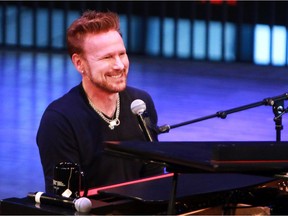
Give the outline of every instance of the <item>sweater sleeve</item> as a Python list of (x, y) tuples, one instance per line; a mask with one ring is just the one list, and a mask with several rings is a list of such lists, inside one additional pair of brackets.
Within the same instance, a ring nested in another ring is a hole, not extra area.
[(54, 173), (54, 168), (57, 163), (64, 161), (76, 163), (79, 163), (79, 150), (77, 145), (75, 142), (75, 137), (72, 128), (69, 123), (64, 116), (57, 112), (56, 111), (47, 109), (43, 115), (41, 120), (36, 139), (40, 154), (45, 178), (46, 192), (53, 192), (52, 184)]

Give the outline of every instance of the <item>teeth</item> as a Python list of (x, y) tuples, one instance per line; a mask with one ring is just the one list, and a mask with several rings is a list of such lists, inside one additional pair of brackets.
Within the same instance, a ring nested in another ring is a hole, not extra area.
[(114, 78), (119, 78), (123, 75), (121, 74), (112, 76), (110, 77)]

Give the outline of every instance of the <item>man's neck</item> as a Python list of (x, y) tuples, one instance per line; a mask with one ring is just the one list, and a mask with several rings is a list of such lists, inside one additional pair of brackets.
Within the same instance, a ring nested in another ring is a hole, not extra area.
[(91, 86), (83, 84), (83, 87), (85, 92), (88, 99), (93, 105), (96, 109), (104, 114), (109, 117), (111, 117), (114, 115), (116, 108), (117, 101), (119, 96), (118, 97), (118, 93), (111, 93), (95, 87), (96, 86)]

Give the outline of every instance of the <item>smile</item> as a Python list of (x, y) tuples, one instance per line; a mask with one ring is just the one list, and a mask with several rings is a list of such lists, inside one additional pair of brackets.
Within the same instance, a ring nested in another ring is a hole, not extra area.
[(120, 78), (121, 78), (123, 74), (121, 73), (117, 75), (111, 75), (110, 77), (115, 79)]

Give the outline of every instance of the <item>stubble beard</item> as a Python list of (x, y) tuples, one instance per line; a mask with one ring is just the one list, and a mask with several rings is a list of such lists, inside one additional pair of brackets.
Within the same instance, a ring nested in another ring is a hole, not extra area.
[(122, 75), (126, 77), (124, 79), (115, 83), (111, 83), (106, 80), (101, 82), (94, 82), (94, 85), (98, 88), (102, 89), (104, 91), (111, 93), (117, 93), (122, 91), (126, 89), (127, 83), (127, 74), (124, 74)]

